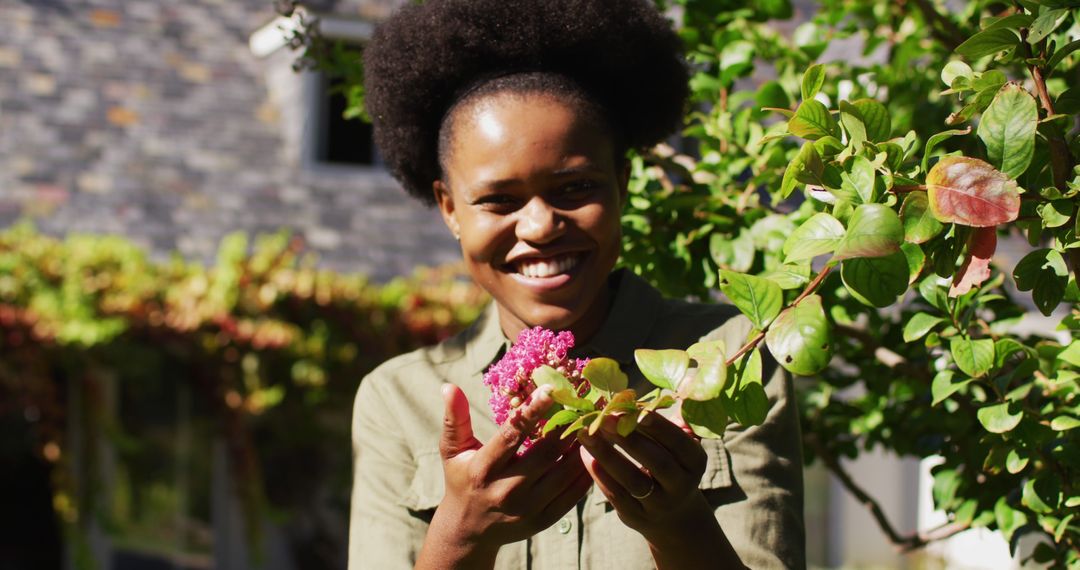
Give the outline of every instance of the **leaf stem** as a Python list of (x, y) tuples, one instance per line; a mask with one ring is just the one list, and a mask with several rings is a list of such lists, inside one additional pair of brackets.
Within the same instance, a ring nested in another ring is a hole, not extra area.
[[(736, 362), (745, 354), (756, 347), (764, 338), (769, 327), (767, 326), (755, 335), (734, 353), (731, 357), (727, 359), (726, 364), (729, 366)], [(819, 273), (806, 287), (792, 303), (788, 307), (794, 306), (811, 294), (818, 288), (830, 272), (834, 266), (832, 265), (827, 265)]]

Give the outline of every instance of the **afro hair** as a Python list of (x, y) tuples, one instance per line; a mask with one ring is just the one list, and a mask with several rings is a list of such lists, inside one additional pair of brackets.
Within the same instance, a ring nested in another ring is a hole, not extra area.
[[(429, 0), (422, 4), (407, 4), (379, 27), (364, 54), (366, 108), (373, 121), (376, 144), (390, 171), (414, 197), (433, 205), (432, 183), (442, 177), (439, 156), (439, 137), (446, 113), (463, 97), (478, 90), (484, 82), (519, 73), (566, 77), (569, 84), (578, 86), (602, 111), (624, 149), (648, 147), (661, 141), (678, 127), (688, 94), (688, 70), (683, 56), (681, 40), (649, 0)], [(553, 92), (566, 92), (566, 83), (553, 82)]]

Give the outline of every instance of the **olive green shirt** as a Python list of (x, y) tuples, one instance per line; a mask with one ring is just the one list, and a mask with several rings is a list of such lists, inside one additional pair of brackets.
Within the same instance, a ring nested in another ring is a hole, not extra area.
[[(349, 570), (413, 568), (433, 513), (445, 493), (439, 445), (444, 407), (440, 386), (447, 381), (460, 386), (468, 398), (476, 438), (486, 442), (496, 429), (481, 374), (509, 347), (492, 304), (472, 326), (452, 339), (389, 360), (363, 379), (355, 400), (353, 424), (354, 468), (349, 554)], [(768, 357), (763, 376), (771, 407), (764, 424), (744, 429), (732, 424), (722, 440), (701, 441), (709, 459), (700, 485), (729, 541), (749, 568), (805, 568), (802, 471), (799, 427), (790, 377)], [(612, 273), (611, 286), (615, 289), (612, 309), (601, 329), (585, 346), (575, 350), (573, 356), (607, 356), (617, 360), (630, 377), (630, 385), (642, 393), (651, 389), (634, 364), (633, 351), (637, 348), (684, 348), (703, 338), (722, 338), (730, 348), (743, 344), (751, 324), (731, 306), (696, 304), (664, 298), (641, 278), (627, 271)], [(584, 499), (553, 526), (527, 540), (500, 548), (496, 569), (608, 569), (632, 570), (656, 567), (642, 536), (625, 526), (595, 485)]]

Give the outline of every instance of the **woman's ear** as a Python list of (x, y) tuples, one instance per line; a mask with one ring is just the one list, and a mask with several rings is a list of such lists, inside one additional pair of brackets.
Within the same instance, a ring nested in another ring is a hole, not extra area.
[(457, 220), (453, 197), (450, 188), (440, 180), (436, 180), (433, 184), (433, 191), (437, 205), (443, 218), (444, 222), (455, 238), (460, 240), (460, 227)]

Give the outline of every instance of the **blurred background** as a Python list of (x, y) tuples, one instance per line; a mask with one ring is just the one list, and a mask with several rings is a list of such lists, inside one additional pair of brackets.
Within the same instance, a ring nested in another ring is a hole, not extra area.
[[(436, 213), (406, 198), (382, 167), (367, 124), (342, 118), (346, 99), (321, 72), (297, 69), (272, 0), (0, 0), (0, 300), (0, 569), (328, 569), (345, 567), (350, 466), (349, 425), (353, 393), (363, 375), (382, 360), (451, 335), (475, 316), (485, 299), (453, 264), (459, 254)], [(961, 536), (928, 552), (902, 556), (889, 546), (868, 513), (821, 469), (813, 468), (807, 479), (808, 549), (815, 567), (940, 567), (962, 558), (975, 567), (1013, 566), (1001, 539)], [(879, 454), (864, 454), (849, 470), (872, 486), (882, 506), (902, 531), (934, 526), (924, 465)], [(329, 38), (360, 45), (396, 0), (326, 0), (307, 3)], [(794, 25), (811, 10), (811, 2), (795, 2)], [(844, 56), (845, 45), (836, 43), (824, 58)]]

